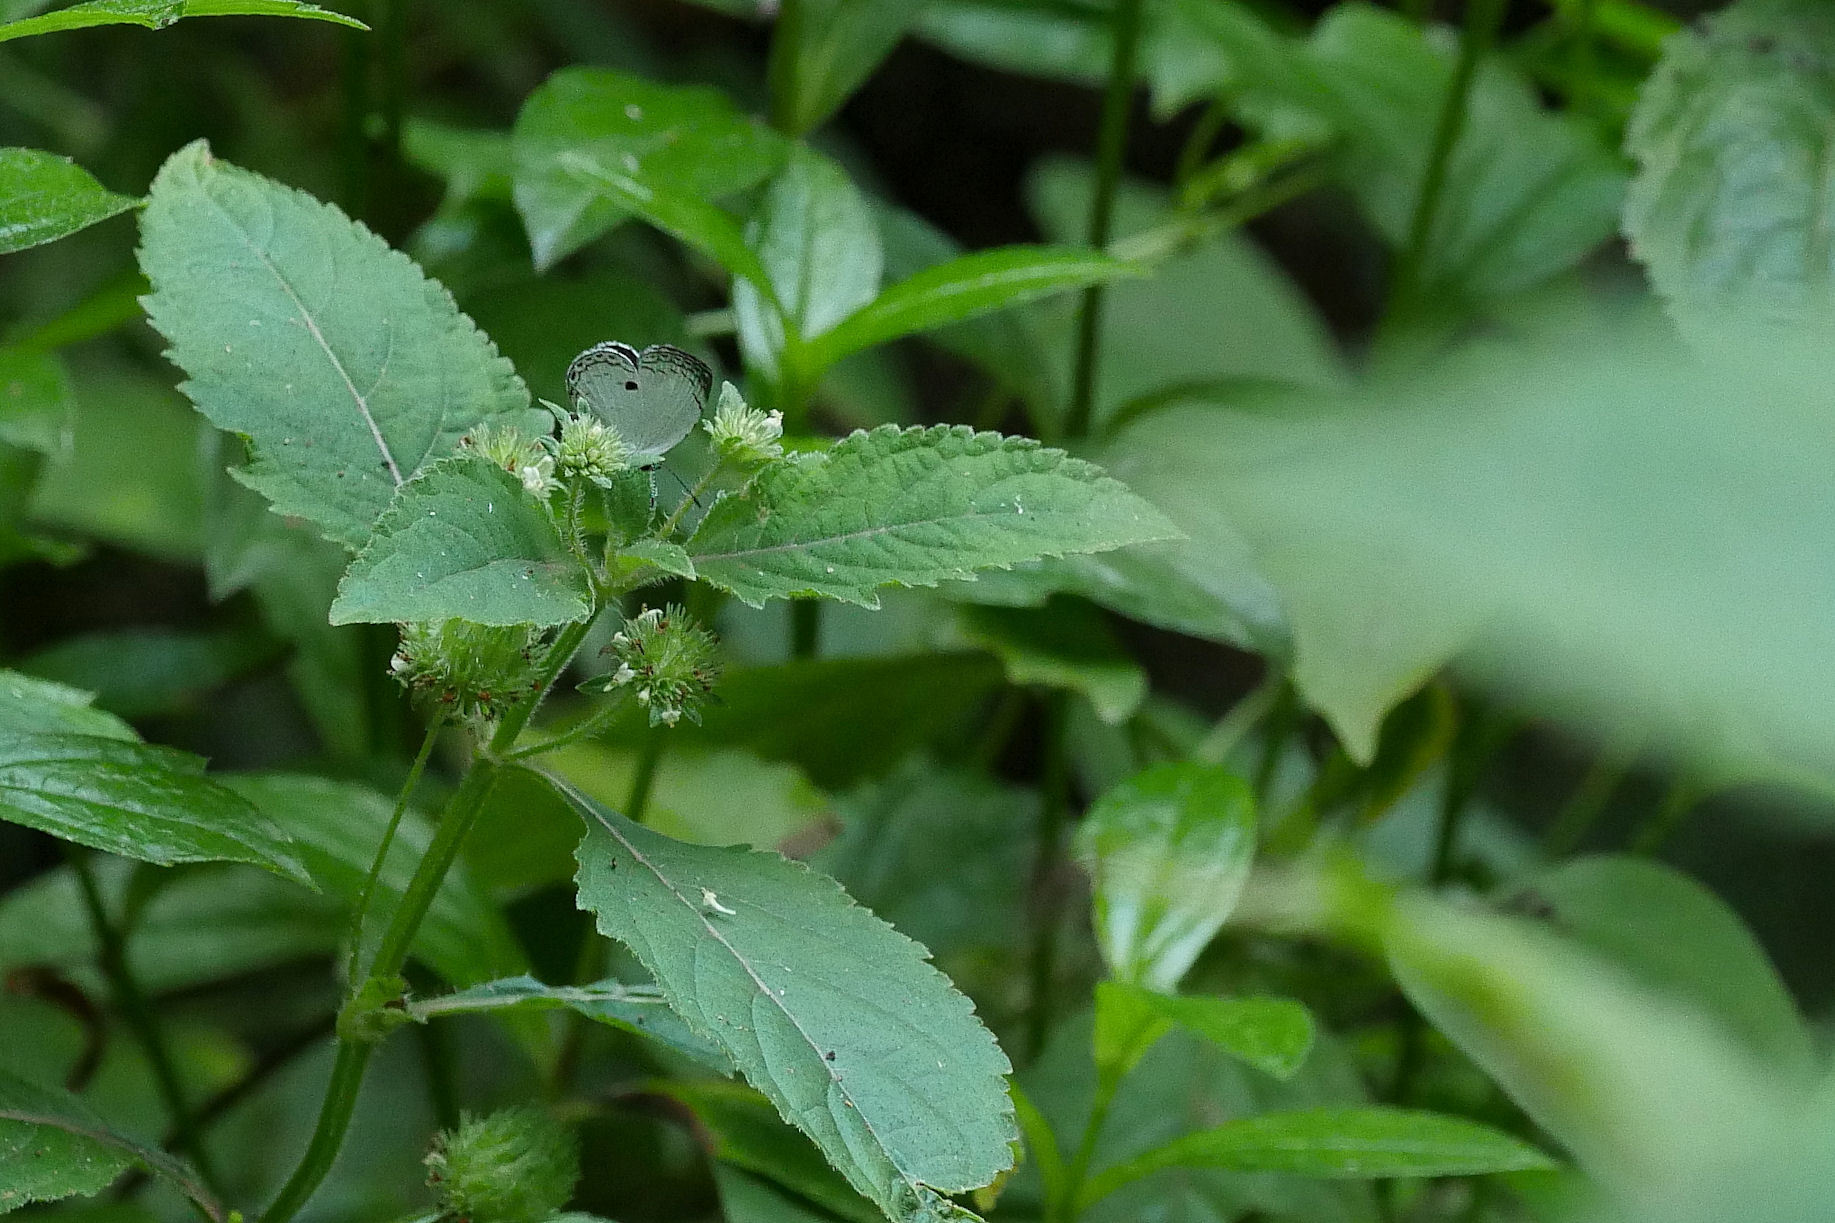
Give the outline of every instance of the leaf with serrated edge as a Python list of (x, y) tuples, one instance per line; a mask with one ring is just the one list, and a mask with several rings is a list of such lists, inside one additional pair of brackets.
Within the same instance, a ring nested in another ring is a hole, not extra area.
[(0, 818), (93, 848), (160, 865), (221, 860), (249, 863), (312, 887), (311, 877), (295, 855), (290, 840), (240, 797), (203, 776), (203, 760), (172, 749), (86, 734), (16, 732), (0, 734)]
[(331, 610), (332, 624), (442, 621), (455, 618), (486, 625), (556, 625), (584, 618), (592, 609), (587, 573), (567, 550), (547, 512), (530, 497), (514, 474), (475, 454), (443, 461), (405, 485), (377, 524), (374, 536), (348, 569)]
[(962, 1216), (942, 1195), (986, 1185), (1010, 1165), (1015, 1131), (1004, 1079), (1011, 1066), (966, 1000), (928, 961), (925, 950), (855, 904), (832, 880), (772, 853), (681, 843), (638, 826), (553, 778), (549, 779), (589, 825), (578, 854), (580, 904), (594, 912), (601, 932), (630, 946), (692, 1029), (721, 1045), (750, 1082), (771, 1099), (785, 1118), (809, 1135), (850, 1183), (899, 1223)]
[(67, 158), (28, 148), (0, 148), (0, 254), (16, 251), (58, 239), (134, 207), (139, 201), (107, 190), (85, 170)]
[(277, 512), (310, 520), (327, 537), (354, 548), (362, 545), (399, 485), (455, 449), (465, 432), (484, 422), (535, 432), (549, 426), (510, 364), (455, 305), (447, 291), (361, 224), (308, 195), (215, 159), (201, 140), (171, 156), (155, 180), (142, 221), (141, 264), (155, 290), (145, 301), (150, 319), (170, 344), (168, 356), (189, 375), (183, 389), (212, 424), (249, 437), (253, 458), (236, 476), (269, 499)]
[(687, 547), (702, 578), (757, 607), (767, 599), (814, 595), (876, 608), (875, 588), (886, 585), (924, 586), (1047, 555), (1101, 551), (1179, 534), (1163, 515), (1092, 465), (1032, 441), (953, 426), (905, 429), (887, 426), (851, 434), (824, 453), (767, 466), (744, 492), (721, 498), (703, 519)]

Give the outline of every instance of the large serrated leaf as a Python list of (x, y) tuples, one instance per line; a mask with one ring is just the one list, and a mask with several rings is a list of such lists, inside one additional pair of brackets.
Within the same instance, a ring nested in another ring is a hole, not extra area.
[(753, 1085), (770, 1097), (784, 1117), (808, 1134), (855, 1188), (900, 1222), (960, 1217), (942, 1195), (986, 1185), (1010, 1164), (1015, 1131), (1003, 1077), (1011, 1067), (964, 997), (928, 963), (925, 950), (855, 904), (832, 880), (768, 852), (689, 845), (640, 827), (557, 781), (556, 787), (589, 824), (578, 855), (580, 904), (595, 913), (600, 931), (630, 946), (692, 1029), (718, 1043)]
[(0, 817), (79, 844), (159, 865), (222, 860), (253, 864), (309, 885), (312, 879), (296, 857), (289, 839), (235, 794), (203, 776), (203, 760), (172, 749), (81, 733), (19, 731), (0, 734)]
[(567, 550), (546, 510), (526, 492), (517, 477), (482, 456), (470, 455), (441, 462), (404, 486), (347, 572), (331, 609), (332, 624), (463, 620), (486, 625), (554, 625), (584, 618), (592, 608), (587, 571)]
[[(95, 178), (68, 158), (33, 149), (0, 148), (0, 254), (56, 240), (134, 207), (136, 199), (108, 191)], [(4, 37), (6, 27), (0, 27), (0, 38)]]
[(877, 607), (876, 588), (887, 585), (923, 586), (1048, 555), (1094, 552), (1178, 535), (1160, 513), (1092, 465), (1032, 441), (952, 426), (904, 429), (889, 426), (849, 435), (824, 454), (770, 466), (745, 492), (723, 498), (708, 513), (688, 545), (700, 576), (756, 607), (769, 599), (812, 594)]
[(465, 432), (485, 421), (540, 431), (546, 414), (530, 411), (528, 390), (493, 345), (411, 261), (335, 208), (292, 189), (215, 159), (201, 140), (172, 155), (156, 178), (142, 224), (141, 264), (155, 288), (145, 303), (152, 321), (170, 343), (169, 357), (189, 375), (184, 390), (212, 424), (249, 437), (253, 459), (238, 477), (268, 498), (277, 512), (311, 520), (329, 539), (359, 547), (401, 483), (454, 449)]

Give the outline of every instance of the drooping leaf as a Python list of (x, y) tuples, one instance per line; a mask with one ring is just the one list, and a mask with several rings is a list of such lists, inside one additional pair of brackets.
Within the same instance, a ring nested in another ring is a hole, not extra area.
[(210, 1220), (222, 1220), (223, 1210), (191, 1169), (158, 1148), (115, 1131), (80, 1098), (68, 1092), (41, 1086), (0, 1072), (0, 1215), (32, 1202), (99, 1193), (132, 1164), (140, 1162), (191, 1198)]
[(112, 24), (128, 24), (160, 30), (185, 17), (250, 15), (295, 17), (325, 21), (363, 30), (369, 27), (352, 17), (299, 0), (89, 0), (61, 10), (0, 25), (0, 42), (31, 35)]
[(1835, 111), (1835, 12), (1813, 0), (1742, 0), (1667, 40), (1657, 69), (1642, 90), (1625, 142), (1640, 168), (1626, 202), (1623, 225), (1636, 254), (1692, 339), (1715, 346), (1770, 329), (1811, 328), (1826, 336), (1835, 304), (1830, 288), (1835, 259), (1827, 233), (1833, 223), (1826, 170)]
[(594, 911), (602, 932), (631, 946), (690, 1028), (722, 1046), (748, 1080), (809, 1136), (853, 1186), (899, 1222), (955, 1217), (943, 1194), (984, 1186), (1009, 1165), (1014, 1131), (1002, 1077), (1010, 1066), (965, 999), (927, 962), (923, 949), (858, 907), (832, 881), (769, 853), (693, 846), (669, 840), (562, 786), (589, 828), (580, 852), (580, 903)]
[(1354, 1178), (1453, 1176), (1552, 1168), (1555, 1163), (1537, 1149), (1487, 1126), (1447, 1115), (1393, 1108), (1365, 1107), (1319, 1109), (1248, 1117), (1184, 1137), (1093, 1176), (1081, 1199), (1091, 1203), (1129, 1182), (1165, 1168), (1210, 1167), (1249, 1172), (1271, 1172), (1330, 1178)]
[(1263, 997), (1232, 998), (1166, 994), (1117, 981), (1100, 982), (1096, 994), (1095, 1055), (1098, 1066), (1130, 1070), (1156, 1041), (1174, 1026), (1190, 1031), (1250, 1065), (1278, 1078), (1288, 1078), (1299, 1069), (1315, 1039), (1313, 1024), (1305, 1007), (1290, 999)]
[(1244, 780), (1222, 767), (1183, 762), (1152, 767), (1098, 799), (1077, 831), (1076, 853), (1095, 879), (1095, 929), (1105, 959), (1116, 979), (1170, 993), (1235, 907), (1254, 854), (1256, 817), (1252, 793)]
[(1100, 551), (1177, 534), (1157, 511), (1088, 464), (1031, 441), (955, 427), (904, 430), (890, 427), (851, 434), (824, 453), (769, 466), (743, 493), (724, 497), (705, 516), (687, 546), (702, 577), (757, 607), (770, 598), (816, 595), (877, 607), (877, 586), (926, 585), (1046, 555)]
[(1139, 266), (1087, 248), (1040, 246), (1009, 246), (971, 253), (925, 269), (893, 285), (810, 344), (807, 358), (814, 368), (825, 368), (851, 353), (904, 336), (953, 323), (1041, 298), (1143, 273)]
[(771, 68), (773, 97), (781, 103), (773, 115), (785, 130), (801, 135), (816, 129), (869, 76), (918, 17), (926, 0), (811, 0), (782, 14), (774, 39)]
[(312, 881), (289, 839), (238, 796), (205, 776), (203, 760), (177, 750), (107, 737), (57, 731), (13, 731), (0, 734), (0, 817), (85, 846), (160, 865), (209, 861), (232, 861), (252, 864), (309, 885)]
[(189, 376), (184, 390), (212, 424), (249, 437), (253, 460), (237, 476), (270, 500), (277, 512), (309, 519), (331, 540), (359, 547), (399, 486), (454, 449), (464, 433), (483, 422), (522, 428), (531, 435), (545, 428), (546, 413), (530, 412), (528, 391), (496, 349), (413, 263), (330, 205), (213, 158), (203, 141), (174, 153), (157, 176), (143, 220), (141, 262), (155, 290), (146, 302), (150, 318), (171, 344), (169, 355)]
[(517, 477), (481, 455), (466, 455), (440, 462), (404, 485), (377, 524), (371, 540), (352, 562), (330, 611), (332, 624), (461, 620), (488, 625), (556, 625), (584, 618), (591, 610), (589, 579), (581, 563), (569, 553), (546, 509), (525, 490)]
[(721, 1074), (732, 1074), (732, 1063), (717, 1046), (694, 1035), (666, 1003), (654, 986), (633, 986), (610, 980), (586, 986), (547, 986), (529, 975), (525, 975), (486, 982), (461, 991), (424, 999), (410, 999), (406, 1012), (419, 1023), (450, 1014), (486, 1013), (513, 1009), (538, 1010), (563, 1009), (658, 1042)]
[(670, 87), (603, 70), (573, 68), (558, 72), (530, 96), (518, 117), (514, 132), (516, 205), (528, 229), (537, 267), (546, 268), (640, 210), (605, 187), (608, 179), (629, 184), (629, 196), (659, 195), (712, 209), (712, 201), (750, 187), (767, 178), (787, 156), (788, 142), (761, 124), (742, 115), (721, 92), (703, 87)]
[(1147, 674), (1122, 647), (1100, 612), (1087, 604), (1064, 600), (1039, 610), (967, 605), (959, 612), (964, 639), (989, 650), (1000, 658), (1009, 682), (1018, 685), (1036, 684), (1075, 692), (1086, 698), (1101, 719), (1115, 725), (1126, 721), (1139, 706), (1147, 691)]
[[(109, 191), (70, 159), (42, 151), (17, 147), (0, 149), (0, 253), (6, 253), (57, 240), (134, 207), (138, 200)], [(6, 38), (9, 26), (0, 26), (0, 42)]]
[(770, 278), (777, 302), (773, 305), (748, 279), (735, 282), (732, 305), (747, 362), (775, 377), (788, 345), (795, 345), (828, 331), (878, 294), (882, 260), (878, 228), (863, 196), (840, 166), (820, 155), (799, 147), (771, 183), (745, 237)]

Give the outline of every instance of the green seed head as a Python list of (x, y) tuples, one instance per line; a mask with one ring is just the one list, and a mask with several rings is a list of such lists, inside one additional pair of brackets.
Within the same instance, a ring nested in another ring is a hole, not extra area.
[(765, 413), (749, 407), (729, 381), (723, 384), (714, 417), (703, 425), (710, 436), (716, 452), (726, 459), (743, 464), (757, 464), (782, 457), (782, 412)]
[(578, 1145), (573, 1133), (542, 1109), (522, 1104), (481, 1117), (465, 1115), (457, 1129), (440, 1133), (425, 1161), (429, 1186), (435, 1190), (444, 1214), (473, 1223), (541, 1223), (565, 1207), (580, 1176)]

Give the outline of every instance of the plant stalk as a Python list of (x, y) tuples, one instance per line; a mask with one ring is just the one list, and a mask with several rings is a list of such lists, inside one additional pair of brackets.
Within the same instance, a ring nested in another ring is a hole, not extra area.
[(1081, 1213), (1079, 1203), (1100, 1136), (1123, 1076), (1111, 1068), (1099, 1069), (1090, 1115), (1063, 1182), (1061, 1198), (1050, 1204), (1047, 1214), (1047, 1223), (1072, 1223)]
[(429, 727), (398, 795), (381, 843), (376, 853), (353, 910), (350, 928), (351, 948), (347, 966), (347, 984), (356, 985), (360, 969), (363, 929), (374, 891), (406, 810), (418, 785), (436, 742), (441, 725), (437, 718)]

